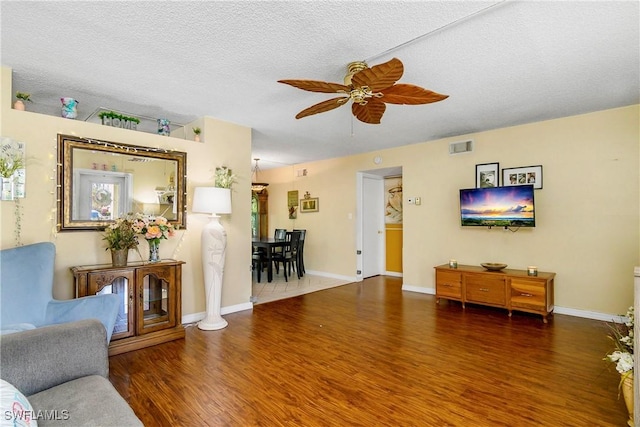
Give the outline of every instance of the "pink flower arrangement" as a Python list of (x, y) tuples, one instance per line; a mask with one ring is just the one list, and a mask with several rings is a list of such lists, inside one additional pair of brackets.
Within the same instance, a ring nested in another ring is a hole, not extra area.
[(161, 216), (152, 216), (140, 214), (136, 214), (136, 217), (133, 223), (132, 227), (135, 232), (144, 236), (145, 240), (152, 241), (155, 243), (159, 243), (160, 239), (167, 239), (175, 234), (175, 229), (172, 224), (169, 223), (167, 219)]

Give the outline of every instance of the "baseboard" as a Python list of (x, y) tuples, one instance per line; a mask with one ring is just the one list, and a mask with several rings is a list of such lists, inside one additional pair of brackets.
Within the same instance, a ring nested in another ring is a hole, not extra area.
[[(610, 314), (570, 308), (565, 307), (555, 306), (554, 311), (555, 314), (560, 314), (603, 321), (609, 322), (613, 321), (617, 321), (620, 319), (620, 315), (616, 314)], [(426, 294), (435, 295), (435, 288), (429, 288), (414, 286), (406, 284), (403, 284), (401, 290)]]
[(403, 277), (403, 273), (401, 272), (385, 271), (385, 275), (387, 276), (394, 277)]
[[(238, 304), (221, 308), (221, 315), (229, 314), (241, 311), (253, 309), (253, 304), (249, 302), (246, 303)], [(206, 312), (200, 312), (182, 316), (182, 324), (188, 324), (195, 323), (201, 320), (205, 317)]]
[(555, 306), (554, 313), (568, 315), (572, 316), (604, 321), (609, 322), (615, 321), (619, 321), (621, 315), (617, 314), (611, 314), (581, 310), (570, 308)]
[(403, 283), (402, 288), (403, 291), (408, 291), (427, 294), (435, 295), (435, 288), (429, 288), (414, 286), (406, 284)]
[(356, 276), (352, 276), (336, 275), (336, 274), (317, 271), (308, 270), (304, 273), (306, 274), (323, 277), (330, 278), (347, 281), (351, 282), (355, 282), (359, 280), (357, 278)]
[(205, 316), (205, 312), (198, 312), (200, 313), (195, 313), (182, 316), (182, 325), (186, 325), (198, 322), (204, 318)]

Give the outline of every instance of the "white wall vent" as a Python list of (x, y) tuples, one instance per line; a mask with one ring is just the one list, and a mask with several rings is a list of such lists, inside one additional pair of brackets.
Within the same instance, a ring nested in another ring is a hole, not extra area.
[(464, 153), (473, 151), (473, 140), (468, 140), (466, 141), (457, 142), (451, 143), (449, 145), (449, 154), (451, 155)]

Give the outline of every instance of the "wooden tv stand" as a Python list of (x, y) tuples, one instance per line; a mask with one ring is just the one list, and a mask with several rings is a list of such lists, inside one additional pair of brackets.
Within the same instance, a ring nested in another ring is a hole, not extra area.
[(435, 266), (436, 282), (436, 300), (438, 304), (441, 298), (460, 301), (464, 309), (466, 302), (508, 309), (509, 317), (514, 310), (538, 314), (542, 315), (544, 323), (547, 323), (547, 317), (554, 310), (554, 283), (555, 273), (547, 272), (538, 272), (537, 276), (529, 276), (526, 270), (505, 269), (498, 271), (490, 271), (480, 266), (459, 265), (458, 268), (452, 268), (447, 264)]

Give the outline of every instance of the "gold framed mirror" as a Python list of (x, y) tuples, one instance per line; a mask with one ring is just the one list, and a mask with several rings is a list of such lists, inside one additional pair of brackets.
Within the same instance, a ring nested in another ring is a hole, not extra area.
[(175, 227), (186, 229), (186, 152), (174, 151), (58, 134), (58, 166), (57, 181), (58, 195), (57, 200), (58, 231), (87, 230), (102, 230), (120, 217), (130, 212), (166, 217)]

